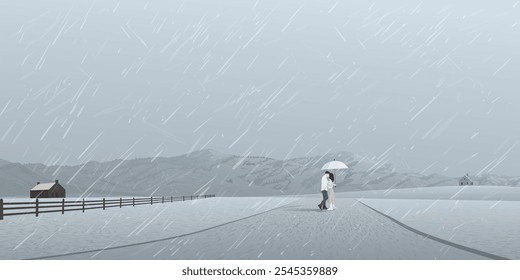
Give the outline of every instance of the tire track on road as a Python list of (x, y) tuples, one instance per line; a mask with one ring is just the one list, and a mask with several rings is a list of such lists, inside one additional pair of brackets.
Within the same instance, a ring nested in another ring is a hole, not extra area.
[(235, 220), (200, 230), (196, 231), (165, 238), (142, 242), (110, 247), (99, 249), (95, 249), (83, 251), (61, 254), (39, 257), (25, 259), (28, 260), (33, 260), (50, 259), (60, 257), (91, 253), (100, 253), (104, 251), (136, 246), (154, 243), (188, 236), (204, 232), (221, 227), (251, 218), (271, 212), (280, 209), (289, 208), (294, 206), (288, 206), (298, 201), (293, 201), (278, 207), (274, 208), (255, 214)]
[(462, 245), (434, 236), (414, 228), (405, 224), (390, 216), (385, 214), (378, 210), (364, 203), (357, 199), (356, 199), (359, 203), (380, 215), (385, 217), (402, 227), (410, 231), (429, 239), (458, 249), (471, 253), (484, 257), (495, 260), (511, 260), (501, 256), (496, 255), (476, 249)]

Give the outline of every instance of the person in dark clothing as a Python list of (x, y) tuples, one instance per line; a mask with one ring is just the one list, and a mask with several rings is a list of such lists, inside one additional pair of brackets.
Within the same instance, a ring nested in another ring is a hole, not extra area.
[(327, 170), (323, 176), (322, 175), (321, 182), (321, 191), (323, 198), (322, 202), (317, 206), (321, 209), (319, 210), (324, 210), (328, 209), (326, 206), (326, 202), (328, 199), (327, 186), (329, 177), (329, 173)]

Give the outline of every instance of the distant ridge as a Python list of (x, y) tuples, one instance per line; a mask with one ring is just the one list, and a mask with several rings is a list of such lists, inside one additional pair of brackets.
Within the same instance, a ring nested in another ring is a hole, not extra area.
[(11, 163), (11, 162), (4, 160), (0, 159), (0, 167), (4, 166)]
[[(344, 161), (350, 168), (336, 173), (338, 186), (336, 192), (384, 189), (457, 185), (459, 178), (452, 178), (436, 174), (424, 175), (417, 173), (398, 173), (390, 163), (380, 164), (377, 158), (363, 157), (350, 152), (336, 152), (320, 156), (302, 157), (282, 160), (258, 156), (239, 156), (221, 153), (210, 149), (206, 149), (173, 157), (142, 158), (123, 161), (115, 160), (104, 162), (89, 162), (82, 165), (70, 166), (48, 166), (41, 164), (19, 164), (9, 163), (2, 166), (0, 161), (0, 196), (26, 196), (37, 181), (52, 181), (58, 178), (66, 188), (68, 196), (148, 196), (201, 194), (210, 193), (222, 196), (261, 196), (317, 193), (320, 187), (319, 182), (322, 173), (320, 169), (324, 163), (333, 159)], [(520, 177), (510, 177), (493, 175), (472, 178), (478, 184), (516, 186), (520, 186)]]

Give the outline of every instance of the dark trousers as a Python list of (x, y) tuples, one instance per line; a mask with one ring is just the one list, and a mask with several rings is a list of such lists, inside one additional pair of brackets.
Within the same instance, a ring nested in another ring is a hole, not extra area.
[(328, 194), (326, 190), (321, 191), (322, 193), (323, 199), (321, 203), (319, 204), (320, 208), (324, 209), (325, 207), (326, 209), (326, 202), (328, 199)]

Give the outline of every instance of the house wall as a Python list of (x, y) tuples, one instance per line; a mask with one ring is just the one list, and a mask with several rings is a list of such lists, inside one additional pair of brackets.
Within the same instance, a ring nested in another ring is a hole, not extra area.
[(470, 180), (466, 178), (462, 178), (464, 179), (459, 180), (459, 185), (473, 185), (473, 182)]
[(49, 191), (45, 190), (43, 191), (31, 191), (30, 194), (30, 198), (48, 198), (49, 196)]
[(65, 196), (65, 189), (60, 185), (54, 185), (50, 190), (49, 197), (53, 197), (64, 198)]

